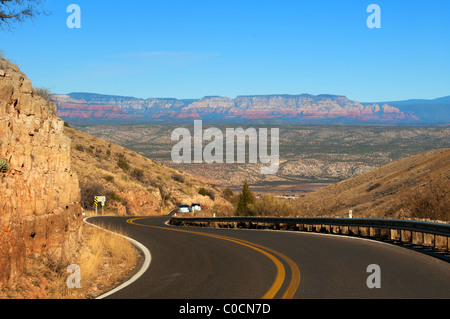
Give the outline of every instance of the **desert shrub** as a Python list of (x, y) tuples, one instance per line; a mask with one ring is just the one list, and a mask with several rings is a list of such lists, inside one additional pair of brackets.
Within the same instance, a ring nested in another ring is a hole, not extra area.
[(210, 211), (211, 213), (216, 215), (217, 217), (222, 216), (233, 216), (234, 212), (234, 208), (229, 205), (227, 205), (216, 203), (211, 207)]
[(257, 199), (254, 203), (247, 205), (251, 216), (290, 216), (295, 215), (295, 210), (293, 206), (287, 201), (278, 199), (274, 196), (270, 194), (263, 194), (260, 199)]
[(206, 189), (203, 187), (198, 190), (198, 194), (199, 194), (203, 196), (209, 196), (213, 201), (215, 198), (215, 193), (214, 191), (210, 189)]
[(182, 175), (177, 173), (172, 175), (172, 179), (178, 182), (183, 183), (185, 182), (185, 177)]
[(215, 192), (213, 190), (209, 189), (206, 190), (206, 195), (208, 196), (213, 200), (215, 200)]
[(46, 88), (34, 88), (34, 94), (35, 94), (41, 97), (47, 101), (51, 102), (52, 100), (52, 94), (50, 90)]
[(227, 187), (223, 192), (223, 195), (224, 199), (231, 203), (231, 204), (236, 205), (237, 203), (237, 197), (231, 189)]
[(128, 160), (124, 157), (122, 156), (121, 158), (120, 156), (117, 162), (118, 167), (125, 171), (127, 171), (131, 168), (130, 167)]
[(145, 175), (143, 170), (138, 168), (136, 168), (131, 171), (131, 176), (138, 181), (142, 183), (145, 179)]
[(78, 144), (75, 146), (75, 149), (79, 151), (84, 152), (84, 147), (82, 145)]
[(147, 181), (147, 185), (152, 187), (154, 188), (158, 188), (159, 184), (155, 181), (151, 179), (148, 179)]
[(80, 183), (81, 195), (81, 203), (82, 207), (86, 209), (91, 208), (93, 207), (93, 203), (95, 195), (96, 196), (101, 196), (106, 193), (103, 185), (99, 183), (90, 183), (88, 184)]
[(158, 185), (158, 189), (160, 193), (161, 197), (161, 199), (163, 206), (167, 206), (166, 205), (171, 198), (170, 193), (166, 190), (164, 186), (160, 185)]
[(122, 198), (113, 191), (112, 191), (107, 194), (107, 198), (109, 201), (118, 202), (122, 202), (123, 200)]
[(103, 178), (108, 182), (114, 182), (114, 176), (110, 175), (104, 175)]

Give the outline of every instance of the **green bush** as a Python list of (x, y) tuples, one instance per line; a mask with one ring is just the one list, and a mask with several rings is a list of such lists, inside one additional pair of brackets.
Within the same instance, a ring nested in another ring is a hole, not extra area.
[(9, 169), (9, 165), (6, 159), (0, 158), (0, 173), (6, 173)]

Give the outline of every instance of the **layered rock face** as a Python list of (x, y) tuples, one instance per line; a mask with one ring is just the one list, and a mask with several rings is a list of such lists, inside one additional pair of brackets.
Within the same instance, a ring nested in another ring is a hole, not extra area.
[[(398, 108), (385, 104), (364, 105), (340, 95), (312, 95), (308, 94), (292, 95), (261, 95), (239, 96), (234, 99), (218, 96), (209, 96), (196, 100), (158, 99), (143, 99), (87, 93), (72, 93), (68, 95), (54, 95), (58, 108), (58, 115), (66, 119), (79, 118), (121, 118), (125, 119), (140, 116), (144, 118), (162, 118), (166, 117), (179, 118), (234, 119), (279, 119), (292, 123), (310, 123), (316, 121), (326, 121), (338, 119), (364, 123), (368, 121), (376, 122), (403, 121), (416, 121), (420, 119), (411, 114), (402, 112)], [(97, 112), (98, 107), (115, 106), (119, 112)]]
[(77, 176), (71, 171), (70, 140), (63, 132), (65, 123), (56, 115), (56, 106), (36, 93), (27, 77), (16, 66), (0, 57), (0, 158), (6, 159), (9, 165), (8, 170), (0, 175), (0, 285), (14, 279), (24, 271), (26, 255), (48, 253), (59, 260), (64, 257), (65, 248), (74, 243), (81, 223), (80, 191)]

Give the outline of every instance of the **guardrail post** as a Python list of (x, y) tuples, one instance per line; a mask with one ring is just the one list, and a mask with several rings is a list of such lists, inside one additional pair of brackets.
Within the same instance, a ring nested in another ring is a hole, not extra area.
[(401, 241), (401, 231), (396, 229), (391, 229), (390, 238), (392, 240)]
[(444, 236), (436, 235), (435, 240), (435, 247), (439, 249), (444, 249), (449, 250), (449, 238), (448, 236)]
[(421, 232), (413, 231), (412, 234), (412, 242), (413, 244), (422, 245), (424, 242), (423, 233)]
[(407, 243), (413, 242), (412, 241), (412, 231), (408, 230), (403, 230), (403, 229), (400, 231), (401, 235), (401, 241)]
[(435, 235), (433, 234), (423, 233), (423, 241), (424, 245), (432, 247), (436, 246), (435, 245)]

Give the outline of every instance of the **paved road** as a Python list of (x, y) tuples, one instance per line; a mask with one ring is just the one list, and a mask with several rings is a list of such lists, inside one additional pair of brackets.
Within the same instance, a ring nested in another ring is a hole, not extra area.
[[(315, 298), (403, 298), (450, 298), (450, 263), (401, 247), (363, 239), (310, 233), (258, 230), (214, 229), (169, 226), (165, 224), (169, 217), (140, 217), (136, 218), (108, 217), (89, 218), (92, 223), (102, 223), (115, 229), (120, 226), (126, 234), (148, 248), (151, 254), (151, 264), (138, 280), (106, 298), (198, 299)], [(367, 279), (374, 274), (366, 268), (372, 264), (378, 265), (381, 288), (368, 288)]]

